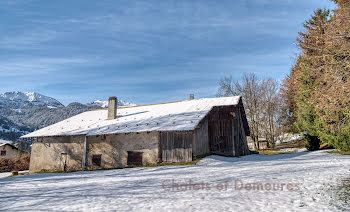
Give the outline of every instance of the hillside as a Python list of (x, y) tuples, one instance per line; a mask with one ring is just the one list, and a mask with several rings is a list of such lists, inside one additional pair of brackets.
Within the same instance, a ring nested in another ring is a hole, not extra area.
[[(35, 92), (15, 92), (7, 92), (0, 95), (0, 139), (11, 140), (16, 140), (21, 136), (37, 129), (45, 127), (63, 120), (88, 110), (104, 108), (108, 106), (108, 101), (94, 101), (90, 103), (84, 104), (76, 102), (71, 103), (65, 106), (62, 103), (55, 99)], [(126, 102), (122, 100), (118, 100), (118, 106), (130, 106), (135, 104)]]
[(0, 140), (3, 139), (9, 141), (13, 140), (17, 140), (20, 136), (24, 135), (32, 131), (33, 130), (29, 128), (24, 126), (21, 126), (11, 121), (4, 117), (0, 116)]

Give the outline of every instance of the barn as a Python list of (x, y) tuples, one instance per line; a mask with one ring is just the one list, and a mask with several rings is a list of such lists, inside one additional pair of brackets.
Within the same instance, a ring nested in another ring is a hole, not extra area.
[(18, 148), (13, 145), (8, 143), (4, 143), (0, 142), (0, 159), (10, 159), (15, 158), (20, 156), (20, 152)]
[(183, 163), (190, 162), (197, 158), (212, 154), (228, 156), (242, 156), (250, 154), (247, 144), (246, 136), (250, 133), (241, 96), (197, 99), (189, 98), (189, 100), (128, 107), (117, 107), (117, 97), (110, 97), (107, 109), (88, 111), (26, 135), (21, 138), (26, 139), (33, 139), (30, 166), (30, 173), (46, 171), (72, 171), (117, 168), (159, 164), (164, 163)]

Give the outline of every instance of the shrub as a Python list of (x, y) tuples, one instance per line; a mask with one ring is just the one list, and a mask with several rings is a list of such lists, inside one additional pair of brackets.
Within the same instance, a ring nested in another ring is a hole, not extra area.
[(0, 172), (10, 172), (15, 170), (17, 171), (28, 170), (29, 168), (30, 158), (30, 154), (25, 154), (21, 156), (23, 157), (18, 158), (6, 159), (0, 159)]
[(304, 137), (305, 138), (307, 142), (306, 147), (309, 151), (319, 150), (321, 142), (319, 138), (317, 137), (319, 136), (313, 136), (309, 134), (305, 134)]

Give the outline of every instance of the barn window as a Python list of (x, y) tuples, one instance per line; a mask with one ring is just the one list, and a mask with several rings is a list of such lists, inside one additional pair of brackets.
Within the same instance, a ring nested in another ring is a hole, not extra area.
[(98, 155), (93, 155), (92, 157), (92, 161), (93, 165), (101, 166), (101, 156), (103, 155), (100, 154), (96, 154)]
[(130, 166), (142, 166), (142, 160), (143, 152), (128, 151), (127, 165)]
[(6, 156), (6, 151), (1, 151), (1, 156)]

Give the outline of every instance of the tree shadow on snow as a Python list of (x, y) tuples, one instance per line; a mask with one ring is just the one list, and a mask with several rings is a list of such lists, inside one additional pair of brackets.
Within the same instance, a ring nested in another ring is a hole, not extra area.
[[(254, 162), (269, 161), (282, 160), (291, 159), (293, 158), (303, 160), (302, 156), (312, 153), (313, 152), (305, 151), (307, 152), (289, 153), (282, 154), (272, 155), (254, 154), (245, 156), (237, 157), (226, 157), (224, 156), (212, 155), (205, 158), (219, 161), (224, 162)], [(305, 161), (306, 160), (310, 160), (310, 156), (306, 159), (305, 157)], [(320, 157), (316, 155), (315, 155), (315, 157)]]

